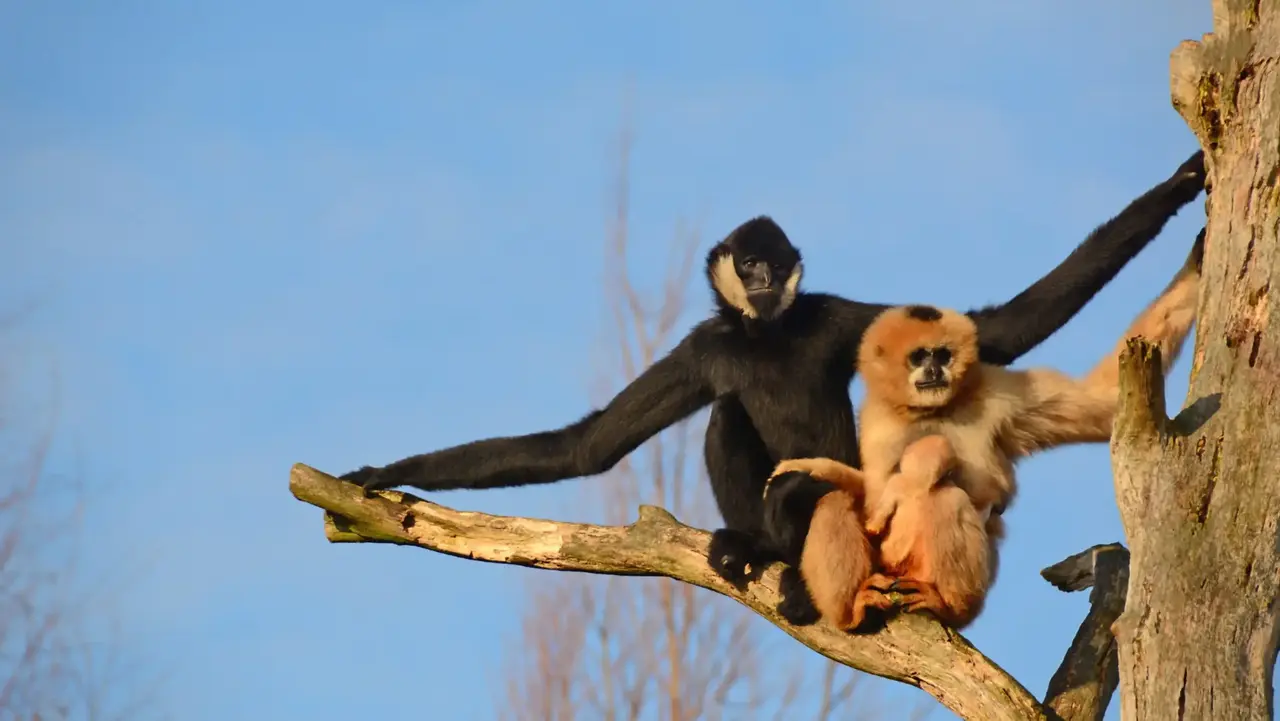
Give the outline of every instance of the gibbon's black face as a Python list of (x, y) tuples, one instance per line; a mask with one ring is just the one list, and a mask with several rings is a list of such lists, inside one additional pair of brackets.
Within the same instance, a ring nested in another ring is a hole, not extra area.
[(707, 273), (719, 303), (737, 310), (748, 318), (768, 321), (780, 317), (794, 301), (802, 274), (801, 256), (778, 225), (767, 216), (760, 216), (741, 225), (711, 251), (708, 257)]
[(947, 389), (951, 383), (951, 373), (950, 368), (953, 357), (952, 351), (946, 346), (917, 347), (908, 354), (907, 360), (910, 371), (910, 379), (917, 391), (922, 392)]
[[(928, 334), (907, 353), (908, 381), (914, 388), (916, 397), (924, 405), (943, 404), (950, 399), (955, 374), (953, 364), (956, 355), (949, 343), (945, 332)], [(944, 327), (940, 322), (944, 317), (939, 310), (930, 306), (908, 306), (905, 311), (908, 318), (928, 324), (939, 324), (936, 329), (941, 332)]]

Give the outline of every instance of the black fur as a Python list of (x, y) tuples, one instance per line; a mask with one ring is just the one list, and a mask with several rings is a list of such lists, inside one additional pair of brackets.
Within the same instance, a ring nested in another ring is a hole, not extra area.
[[(704, 450), (712, 488), (726, 526), (713, 536), (708, 562), (727, 580), (742, 582), (747, 563), (756, 569), (777, 558), (795, 564), (814, 501), (831, 487), (801, 474), (769, 493), (769, 514), (761, 497), (765, 481), (780, 459), (823, 456), (860, 466), (849, 386), (855, 372), (856, 350), (865, 328), (887, 305), (863, 303), (828, 294), (800, 292), (791, 307), (774, 321), (749, 321), (718, 293), (719, 313), (695, 327), (668, 355), (656, 362), (605, 407), (562, 429), (521, 436), (486, 439), (405, 459), (381, 468), (364, 467), (342, 477), (372, 489), (407, 485), (430, 491), (532, 485), (603, 473), (650, 437), (712, 403)], [(1199, 194), (1204, 184), (1203, 155), (1198, 151), (1173, 176), (1134, 201), (1119, 215), (1097, 228), (1057, 268), (1006, 303), (971, 312), (981, 337), (980, 359), (991, 364), (1008, 365), (1061, 327), (1159, 233), (1170, 217)], [(765, 216), (745, 222), (708, 256), (709, 265), (727, 248), (737, 256), (741, 250), (789, 268), (801, 258), (780, 227)], [(809, 603), (804, 599), (784, 599), (784, 603)]]
[(936, 307), (925, 305), (912, 305), (905, 308), (906, 314), (910, 317), (921, 321), (928, 322), (936, 321), (942, 318), (942, 314)]
[(779, 584), (779, 591), (781, 599), (776, 609), (782, 617), (794, 626), (806, 626), (817, 622), (820, 618), (820, 613), (814, 605), (802, 575), (797, 567), (792, 564), (784, 568), (780, 575)]

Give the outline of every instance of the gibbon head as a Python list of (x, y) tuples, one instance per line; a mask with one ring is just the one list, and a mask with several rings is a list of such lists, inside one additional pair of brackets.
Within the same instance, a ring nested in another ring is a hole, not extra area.
[(877, 317), (865, 332), (858, 353), (858, 370), (862, 374), (868, 395), (902, 407), (920, 409), (939, 409), (949, 404), (965, 384), (968, 370), (978, 361), (977, 328), (969, 317), (955, 311), (926, 306), (915, 305), (890, 308)]
[(779, 318), (794, 302), (802, 274), (801, 255), (777, 223), (767, 216), (759, 216), (740, 225), (710, 251), (707, 260), (707, 275), (719, 306), (723, 310), (752, 320), (769, 321)]

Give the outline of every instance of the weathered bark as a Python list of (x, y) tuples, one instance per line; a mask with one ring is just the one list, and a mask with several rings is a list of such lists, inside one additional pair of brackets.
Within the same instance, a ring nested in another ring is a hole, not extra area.
[[(323, 523), (330, 542), (376, 542), (412, 545), (469, 559), (550, 569), (621, 575), (665, 576), (720, 593), (742, 603), (808, 647), (841, 664), (922, 688), (962, 718), (983, 721), (1084, 721), (1098, 718), (1113, 690), (1098, 648), (1079, 639), (1097, 637), (1097, 617), (1114, 612), (1115, 601), (1109, 593), (1094, 593), (1094, 607), (1050, 688), (1048, 706), (1043, 706), (1026, 689), (960, 635), (924, 615), (908, 614), (891, 618), (883, 629), (869, 634), (847, 634), (825, 623), (800, 628), (791, 626), (776, 613), (779, 566), (775, 564), (741, 590), (719, 579), (706, 562), (707, 532), (683, 525), (661, 508), (642, 505), (638, 522), (627, 526), (600, 526), (456, 511), (402, 492), (385, 491), (367, 495), (357, 486), (297, 463), (290, 474), (290, 489), (296, 498), (326, 510)], [(1123, 567), (1105, 559), (1118, 557), (1094, 548), (1079, 554), (1090, 569), (1056, 585), (1076, 590), (1095, 583), (1097, 589), (1116, 586)], [(1056, 567), (1082, 563), (1074, 556)]]
[(1171, 64), (1173, 103), (1206, 147), (1209, 191), (1206, 255), (1188, 407), (1174, 421), (1166, 418), (1158, 354), (1144, 343), (1133, 342), (1122, 359), (1122, 399), (1111, 444), (1117, 497), (1132, 556), (1127, 606), (1116, 625), (1121, 668), (1122, 717), (1126, 719), (1271, 719), (1273, 670), (1278, 632), (1277, 586), (1280, 579), (1280, 361), (1280, 329), (1269, 311), (1269, 291), (1277, 269), (1277, 220), (1280, 216), (1280, 4), (1273, 0), (1213, 0), (1214, 32), (1198, 43), (1186, 41), (1174, 51)]
[(1101, 721), (1118, 683), (1118, 660), (1112, 626), (1124, 609), (1128, 583), (1129, 553), (1121, 544), (1100, 544), (1043, 570), (1042, 576), (1060, 590), (1071, 592), (1093, 587), (1090, 596), (1091, 608), (1078, 630), (1064, 659), (1051, 679), (1045, 697), (1045, 705), (1064, 719), (1083, 721)]

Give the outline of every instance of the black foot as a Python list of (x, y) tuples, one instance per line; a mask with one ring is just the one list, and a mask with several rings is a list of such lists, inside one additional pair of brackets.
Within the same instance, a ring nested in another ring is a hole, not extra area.
[(806, 585), (798, 570), (792, 566), (788, 566), (781, 573), (779, 588), (781, 599), (776, 608), (779, 614), (793, 626), (807, 626), (816, 623), (820, 618), (820, 614), (813, 603)]
[(723, 579), (741, 589), (751, 576), (758, 575), (761, 570), (761, 553), (753, 537), (746, 533), (730, 529), (719, 529), (712, 534), (708, 550), (708, 564)]

